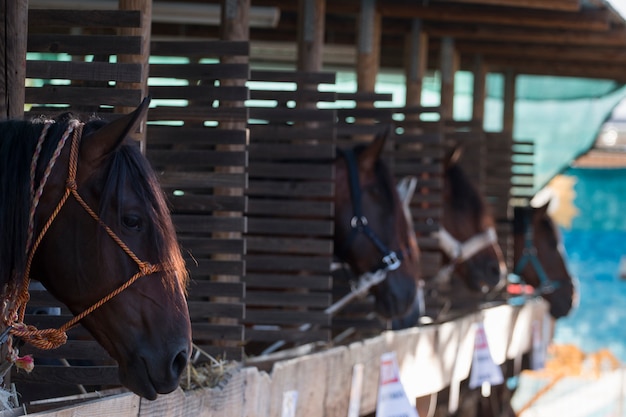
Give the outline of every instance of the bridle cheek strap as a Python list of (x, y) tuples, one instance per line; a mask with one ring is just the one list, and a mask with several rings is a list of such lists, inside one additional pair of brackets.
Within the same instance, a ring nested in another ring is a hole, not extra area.
[[(82, 198), (78, 192), (76, 180), (78, 161), (79, 146), (84, 124), (71, 121), (64, 136), (69, 135), (73, 131), (65, 192), (57, 205), (38, 235), (31, 248), (27, 248), (28, 255), (21, 287), (14, 306), (8, 316), (4, 318), (5, 324), (9, 326), (8, 334), (18, 337), (40, 349), (47, 350), (56, 348), (64, 344), (67, 340), (66, 332), (77, 324), (82, 319), (129, 287), (139, 278), (162, 270), (161, 265), (154, 265), (140, 260), (128, 246), (101, 219)], [(38, 247), (55, 219), (70, 196), (73, 196), (82, 207), (107, 233), (138, 266), (139, 271), (123, 284), (57, 329), (47, 329), (39, 330), (35, 327), (23, 323), (26, 307), (30, 297), (28, 290), (30, 281), (30, 273), (33, 259)], [(53, 158), (46, 169), (46, 174), (39, 187), (39, 198), (55, 159)], [(56, 157), (64, 143), (57, 146)], [(45, 130), (41, 136), (45, 139)], [(34, 228), (29, 225), (29, 232)], [(40, 155), (36, 154), (36, 159)]]

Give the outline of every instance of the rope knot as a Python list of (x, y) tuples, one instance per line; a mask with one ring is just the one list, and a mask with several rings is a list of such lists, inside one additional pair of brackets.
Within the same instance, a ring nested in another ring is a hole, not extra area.
[(14, 323), (13, 327), (10, 331), (10, 334), (21, 339), (39, 349), (46, 350), (56, 349), (66, 343), (67, 339), (67, 335), (64, 330), (56, 329), (49, 329), (39, 330), (34, 326), (21, 323)]
[(139, 265), (139, 269), (142, 276), (149, 275), (158, 271), (159, 270), (158, 266), (156, 266), (148, 262), (141, 262)]
[(77, 190), (77, 184), (75, 180), (73, 179), (68, 179), (66, 182), (66, 188), (70, 190), (75, 191)]

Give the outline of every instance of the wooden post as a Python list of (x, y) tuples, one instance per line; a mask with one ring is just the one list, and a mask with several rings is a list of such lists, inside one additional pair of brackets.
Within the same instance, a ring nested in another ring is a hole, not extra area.
[[(376, 79), (379, 68), (380, 54), (381, 22), (381, 15), (376, 9), (376, 0), (360, 0), (361, 8), (358, 23), (357, 48), (357, 87), (358, 91), (367, 92), (375, 92)], [(363, 103), (363, 107), (372, 107), (374, 103)]]
[[(323, 47), (324, 41), (326, 0), (299, 0), (298, 5), (298, 26), (297, 69), (301, 71), (312, 72), (318, 72), (322, 70), (323, 64)], [(299, 91), (316, 91), (318, 87), (316, 84), (309, 84), (303, 83), (298, 85)], [(316, 108), (316, 103), (307, 99), (305, 95), (302, 103), (296, 103), (298, 107), (307, 108)], [(317, 128), (319, 124), (316, 122), (306, 122), (306, 126), (313, 129)]]
[[(225, 41), (249, 41), (249, 22), (250, 0), (222, 0), (221, 7), (221, 39)], [(235, 120), (221, 120), (219, 124), (220, 129), (233, 130), (246, 130), (247, 121)], [(217, 187), (213, 190), (216, 195), (241, 196), (244, 190), (238, 189)], [(213, 255), (213, 259), (227, 261), (241, 261), (241, 255), (230, 253), (221, 253)], [(220, 63), (248, 63), (249, 56), (223, 56)], [(212, 235), (218, 239), (242, 239), (242, 234), (238, 232), (217, 232)], [(228, 152), (245, 152), (245, 145), (218, 145), (216, 150)], [(222, 173), (243, 173), (243, 167), (223, 166), (217, 166), (216, 171)], [(220, 80), (220, 86), (244, 86), (247, 80), (231, 79)], [(214, 217), (241, 217), (245, 214), (240, 212), (224, 211), (215, 211)], [(213, 318), (214, 323), (226, 325), (234, 325), (239, 322), (236, 318)], [(224, 275), (217, 275), (214, 280), (221, 282), (240, 282), (240, 277), (235, 277)], [(243, 107), (244, 103), (240, 101), (220, 101), (220, 107)], [(214, 301), (227, 303), (236, 302), (240, 300), (227, 297), (216, 297)], [(216, 342), (216, 346), (233, 347), (238, 343), (233, 341)]]
[(0, 22), (0, 94), (3, 98), (0, 102), (0, 120), (8, 118), (22, 118), (24, 113), (25, 89), (25, 76), (28, 22), (28, 0), (0, 0), (0, 12), (3, 17)]
[(423, 79), (427, 70), (428, 58), (428, 34), (422, 30), (422, 21), (419, 19), (412, 19), (411, 32), (406, 36), (405, 47), (405, 64), (406, 90), (405, 103), (406, 107), (419, 106), (421, 103), (421, 99)]
[(297, 63), (297, 69), (302, 71), (313, 72), (321, 71), (323, 64), (323, 51), (325, 24), (325, 18), (326, 0), (299, 0), (298, 9), (298, 40)]
[(444, 122), (453, 119), (454, 84), (454, 77), (459, 64), (458, 54), (455, 50), (454, 39), (450, 37), (443, 37), (441, 45), (441, 60), (440, 64), (441, 74), (441, 100), (440, 104), (441, 110), (441, 117)]
[(514, 123), (514, 111), (516, 91), (515, 93), (516, 74), (510, 69), (504, 72), (504, 85), (503, 108), (503, 132), (513, 135)]
[(472, 119), (481, 126), (483, 126), (486, 91), (486, 75), (487, 71), (482, 55), (476, 55), (474, 60), (473, 77), (473, 96)]
[[(151, 31), (152, 9), (152, 0), (119, 0), (119, 10), (137, 10), (141, 11), (141, 28), (120, 28), (120, 35), (141, 36), (142, 42), (141, 55), (119, 55), (117, 60), (121, 63), (138, 63), (142, 65), (142, 74), (140, 83), (118, 83), (117, 87), (123, 89), (137, 89), (142, 91), (142, 99), (147, 96), (148, 92), (149, 61), (150, 51)], [(146, 121), (144, 120), (141, 125), (138, 134), (135, 138), (140, 141), (141, 150), (145, 153), (146, 145)], [(128, 113), (135, 109), (121, 106), (116, 108), (116, 112), (123, 113)]]

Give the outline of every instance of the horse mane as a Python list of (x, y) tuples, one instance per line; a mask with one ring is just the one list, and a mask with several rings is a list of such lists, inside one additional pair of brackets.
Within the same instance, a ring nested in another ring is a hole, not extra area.
[(445, 171), (450, 187), (449, 196), (450, 194), (449, 202), (452, 209), (456, 211), (474, 214), (476, 223), (480, 223), (484, 219), (488, 217), (489, 211), (484, 199), (475, 184), (469, 178), (462, 168), (458, 164), (454, 163), (447, 166)]
[[(15, 277), (21, 276), (24, 270), (26, 261), (26, 246), (30, 201), (30, 166), (37, 142), (43, 128), (45, 118), (41, 117), (28, 121), (12, 120), (0, 122), (0, 198), (2, 202), (0, 206), (0, 234), (2, 238), (0, 242), (0, 285), (6, 290), (4, 286), (14, 281)], [(43, 143), (40, 156), (40, 161), (48, 161), (67, 126), (67, 122), (62, 121), (52, 125), (49, 129), (47, 135), (48, 140)], [(43, 167), (37, 171), (35, 181), (38, 182), (43, 172)]]

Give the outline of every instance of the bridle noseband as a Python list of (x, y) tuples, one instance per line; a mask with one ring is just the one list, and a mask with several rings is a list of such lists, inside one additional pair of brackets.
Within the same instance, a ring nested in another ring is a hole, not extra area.
[[(80, 195), (77, 190), (76, 176), (78, 167), (79, 147), (84, 124), (76, 120), (71, 120), (46, 167), (39, 185), (35, 190), (35, 174), (42, 146), (46, 138), (47, 132), (53, 121), (46, 121), (39, 138), (31, 166), (31, 204), (26, 252), (28, 256), (21, 284), (9, 314), (2, 319), (7, 327), (2, 336), (12, 335), (18, 337), (40, 349), (54, 349), (65, 343), (67, 339), (66, 332), (89, 314), (129, 287), (139, 278), (163, 270), (162, 265), (153, 265), (138, 258), (135, 254), (117, 235), (89, 206)], [(48, 230), (70, 196), (74, 198), (92, 218), (96, 221), (117, 244), (138, 266), (139, 271), (123, 284), (57, 329), (49, 329), (39, 330), (32, 326), (23, 323), (26, 306), (30, 297), (29, 292), (30, 272), (34, 256), (40, 244)], [(32, 241), (34, 233), (34, 218), (39, 201), (48, 178), (70, 134), (71, 138), (68, 172), (65, 191), (61, 199), (44, 225), (36, 239)]]
[(363, 215), (361, 189), (359, 177), (357, 157), (353, 149), (337, 150), (345, 158), (348, 169), (350, 192), (353, 209), (353, 216), (350, 221), (351, 231), (350, 235), (341, 249), (344, 251), (350, 246), (359, 234), (365, 235), (374, 245), (379, 250), (382, 255), (380, 262), (369, 271), (374, 274), (380, 271), (386, 272), (395, 270), (399, 268), (402, 262), (402, 253), (398, 253), (389, 249), (369, 226), (367, 218)]
[(484, 231), (473, 236), (468, 240), (461, 242), (454, 237), (441, 225), (440, 230), (434, 234), (438, 241), (440, 249), (444, 252), (449, 259), (449, 263), (440, 269), (435, 278), (435, 282), (443, 282), (448, 280), (457, 264), (461, 263), (470, 259), (477, 253), (486, 248), (497, 244), (497, 233), (493, 227), (489, 227)]

